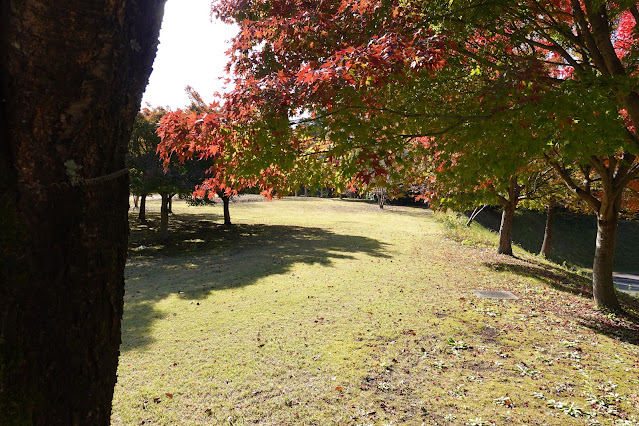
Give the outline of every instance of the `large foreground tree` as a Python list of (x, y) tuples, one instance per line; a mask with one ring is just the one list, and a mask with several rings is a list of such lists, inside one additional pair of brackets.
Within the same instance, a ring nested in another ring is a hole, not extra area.
[(0, 239), (0, 424), (73, 425), (108, 425), (119, 351), (127, 236), (128, 182), (124, 160), (129, 136), (154, 59), (164, 6), (163, 0), (63, 1), (28, 0), (17, 2), (3, 0), (0, 15)]

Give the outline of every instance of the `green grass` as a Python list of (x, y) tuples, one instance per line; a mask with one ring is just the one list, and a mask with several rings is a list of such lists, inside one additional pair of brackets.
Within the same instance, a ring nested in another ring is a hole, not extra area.
[[(518, 260), (494, 254), (495, 235), (479, 229), (468, 234), (452, 220), (445, 227), (426, 209), (388, 206), (383, 210), (359, 201), (292, 198), (270, 202), (232, 204), (231, 215), (237, 225), (230, 229), (221, 226), (221, 207), (189, 207), (176, 202), (171, 240), (164, 245), (156, 239), (157, 214), (152, 212), (146, 227), (131, 219), (130, 258), (127, 266), (123, 340), (112, 414), (112, 424), (423, 424), (583, 424), (596, 420), (604, 424), (638, 418), (639, 319), (636, 299), (620, 294), (628, 316), (607, 315), (592, 308), (587, 279), (516, 249)], [(510, 290), (520, 298), (514, 302), (477, 299), (472, 289)]]
[[(583, 270), (591, 270), (595, 250), (596, 232), (596, 219), (594, 215), (586, 215), (567, 213), (557, 214), (554, 224), (553, 237), (549, 259), (556, 263), (568, 265)], [(618, 236), (615, 264), (615, 272), (639, 273), (639, 221), (622, 219), (619, 221)], [(521, 209), (516, 212), (513, 227), (513, 241), (531, 253), (538, 253), (543, 241), (546, 215), (542, 213)], [(494, 232), (498, 232), (500, 223), (501, 213), (500, 209), (484, 209), (475, 220), (480, 224)]]

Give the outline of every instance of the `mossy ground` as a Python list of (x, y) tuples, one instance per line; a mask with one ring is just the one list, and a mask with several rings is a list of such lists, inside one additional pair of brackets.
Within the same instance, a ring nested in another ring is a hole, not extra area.
[[(436, 220), (430, 210), (389, 206), (383, 210), (361, 201), (290, 198), (270, 202), (236, 203), (230, 207), (235, 226), (230, 229), (221, 226), (221, 207), (189, 207), (176, 202), (171, 240), (165, 244), (158, 243), (153, 228), (157, 218), (151, 211), (149, 224), (143, 227), (132, 218), (131, 254), (127, 270), (123, 339), (112, 417), (112, 424), (507, 424), (639, 424), (639, 319), (636, 299), (620, 294), (628, 316), (606, 314), (593, 308), (587, 279), (516, 248), (517, 259), (495, 254), (495, 235), (480, 230), (468, 235), (454, 219)], [(472, 291), (476, 289), (512, 291), (520, 299), (512, 301), (478, 299)]]

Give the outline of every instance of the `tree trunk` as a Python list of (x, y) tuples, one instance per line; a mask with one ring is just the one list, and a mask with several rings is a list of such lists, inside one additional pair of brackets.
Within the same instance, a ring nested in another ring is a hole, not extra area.
[(173, 198), (175, 194), (170, 194), (168, 200), (168, 213), (173, 214), (172, 208), (172, 204)]
[(161, 207), (160, 230), (160, 239), (165, 242), (169, 236), (168, 230), (169, 212), (169, 201), (171, 197), (165, 193), (161, 193)]
[(132, 127), (155, 55), (164, 2), (147, 0), (132, 1), (26, 0), (18, 2), (2, 1), (0, 11), (0, 177), (0, 425), (109, 425), (118, 361), (128, 227), (128, 183), (124, 160)]
[(134, 211), (137, 210), (139, 210), (139, 200), (140, 196), (138, 195), (133, 195), (134, 207)]
[(378, 205), (380, 209), (383, 209), (384, 208), (385, 200), (385, 189), (378, 189), (377, 193), (378, 201)]
[(140, 204), (138, 218), (141, 222), (146, 222), (146, 199), (148, 194), (141, 194), (140, 197)]
[(497, 195), (497, 199), (503, 208), (499, 234), (499, 242), (498, 253), (513, 256), (512, 245), (512, 228), (515, 210), (519, 201), (519, 196), (523, 187), (518, 185), (518, 178), (516, 174), (510, 178), (510, 185), (507, 190), (507, 198)]
[(225, 226), (230, 226), (232, 225), (230, 217), (229, 207), (230, 201), (230, 196), (225, 195), (221, 196), (221, 197), (223, 201), (224, 223)]
[(499, 233), (499, 242), (498, 253), (513, 256), (512, 245), (512, 227), (515, 209), (513, 206), (509, 205), (503, 207), (502, 215)]
[(549, 204), (547, 208), (546, 222), (545, 225), (544, 237), (540, 252), (541, 255), (546, 258), (549, 256), (550, 249), (552, 241), (552, 234), (554, 221), (556, 213), (556, 206), (553, 204)]
[(593, 295), (595, 304), (599, 307), (617, 311), (621, 309), (615, 292), (613, 278), (613, 272), (616, 244), (618, 219), (621, 202), (621, 195), (611, 202), (607, 202), (607, 195), (604, 191), (602, 198), (602, 206), (597, 216), (597, 230), (596, 245), (593, 266)]

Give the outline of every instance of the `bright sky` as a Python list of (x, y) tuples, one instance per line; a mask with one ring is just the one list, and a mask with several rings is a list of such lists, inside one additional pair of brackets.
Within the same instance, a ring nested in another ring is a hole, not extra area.
[(235, 27), (226, 25), (218, 21), (211, 23), (210, 18), (211, 0), (168, 0), (165, 7), (165, 12), (159, 39), (160, 43), (150, 79), (142, 100), (143, 107), (148, 103), (152, 106), (167, 106), (174, 110), (188, 105), (188, 98), (184, 90), (185, 86), (190, 85), (200, 93), (206, 103), (211, 101), (214, 92), (223, 90), (223, 84), (220, 78), (224, 76), (224, 67), (227, 61), (224, 53), (229, 47), (228, 41), (238, 32)]

